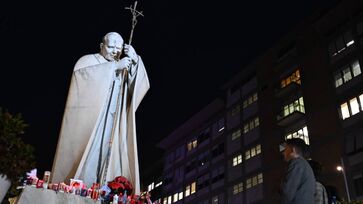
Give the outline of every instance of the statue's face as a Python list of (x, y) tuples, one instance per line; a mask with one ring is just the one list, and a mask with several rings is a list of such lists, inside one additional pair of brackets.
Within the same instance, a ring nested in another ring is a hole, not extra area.
[(101, 43), (101, 55), (106, 59), (109, 61), (115, 61), (120, 54), (121, 56), (124, 41), (123, 40), (120, 36), (116, 35), (110, 35), (105, 39), (105, 43)]

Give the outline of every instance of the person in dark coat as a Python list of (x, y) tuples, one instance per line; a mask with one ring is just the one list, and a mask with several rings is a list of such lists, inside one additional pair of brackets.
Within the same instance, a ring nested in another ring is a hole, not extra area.
[(284, 160), (288, 163), (288, 167), (281, 185), (281, 204), (314, 204), (315, 180), (314, 174), (312, 169), (309, 164), (305, 159), (303, 155), (305, 154), (307, 147), (303, 139), (296, 138), (287, 139), (285, 144), (285, 148), (283, 152)]

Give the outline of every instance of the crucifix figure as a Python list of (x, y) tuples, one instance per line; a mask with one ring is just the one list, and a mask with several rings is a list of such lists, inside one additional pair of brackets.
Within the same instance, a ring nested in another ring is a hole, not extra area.
[[(104, 184), (118, 176), (123, 176), (129, 179), (134, 185), (135, 193), (139, 194), (140, 184), (136, 134), (135, 113), (142, 99), (149, 88), (149, 80), (141, 58), (130, 44), (126, 45), (118, 33), (112, 32), (105, 35), (100, 45), (100, 53), (86, 55), (80, 58), (74, 68), (69, 91), (54, 162), (52, 183), (61, 182), (71, 178), (81, 179), (90, 187), (95, 181)], [(134, 22), (129, 41), (131, 43), (133, 28), (134, 30)], [(142, 14), (136, 11), (136, 2), (133, 11), (140, 15)], [(124, 51), (125, 57), (119, 58)], [(136, 17), (133, 14), (133, 22)]]
[(130, 10), (132, 14), (133, 18), (132, 16), (132, 26), (129, 39), (129, 43), (127, 44), (131, 45), (133, 34), (133, 32), (136, 26), (137, 22), (137, 17), (141, 15), (143, 17), (145, 16), (142, 13), (142, 11), (138, 11), (136, 10), (137, 2), (137, 1), (134, 2), (134, 6), (133, 9), (130, 5), (130, 7), (126, 7), (125, 9)]

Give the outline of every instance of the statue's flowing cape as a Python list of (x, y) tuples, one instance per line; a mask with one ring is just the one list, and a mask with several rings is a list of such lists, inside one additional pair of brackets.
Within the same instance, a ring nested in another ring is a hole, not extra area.
[[(83, 180), (88, 186), (97, 181), (97, 175), (105, 176), (106, 181), (111, 181), (114, 177), (122, 175), (129, 179), (134, 185), (135, 193), (139, 193), (140, 186), (135, 119), (135, 112), (142, 99), (150, 87), (148, 77), (140, 56), (137, 64), (133, 66), (126, 83), (122, 86), (123, 79), (119, 80), (115, 75), (114, 63), (108, 62), (99, 54), (94, 55), (87, 55), (79, 59), (74, 69), (65, 110), (53, 167), (52, 172), (52, 181), (53, 183), (66, 181), (71, 178), (77, 178)], [(113, 138), (111, 148), (109, 152), (109, 143), (112, 136)], [(109, 161), (108, 165), (105, 164)]]

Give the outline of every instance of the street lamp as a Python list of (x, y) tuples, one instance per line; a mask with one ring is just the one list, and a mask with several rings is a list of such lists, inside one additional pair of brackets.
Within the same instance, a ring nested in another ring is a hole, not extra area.
[(348, 201), (350, 202), (351, 201), (350, 198), (349, 190), (347, 182), (347, 180), (345, 172), (344, 163), (342, 157), (341, 159), (341, 165), (343, 166), (337, 166), (336, 169), (341, 172), (342, 172), (343, 177), (344, 179), (346, 192)]

